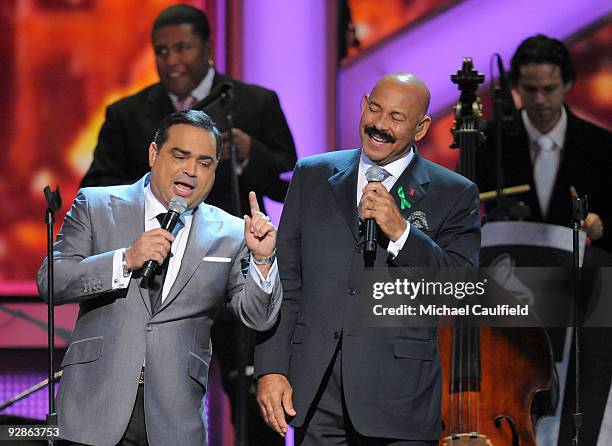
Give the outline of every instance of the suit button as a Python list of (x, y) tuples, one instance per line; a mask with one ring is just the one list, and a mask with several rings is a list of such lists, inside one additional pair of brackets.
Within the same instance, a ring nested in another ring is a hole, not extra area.
[(360, 253), (364, 252), (363, 251), (363, 247), (360, 245), (356, 245), (355, 248), (355, 252)]
[(339, 340), (340, 335), (338, 331), (335, 331), (333, 334), (333, 339), (337, 340), (338, 338)]
[(347, 291), (347, 293), (351, 296), (355, 296), (357, 294), (357, 290), (356, 290), (353, 288), (349, 288)]

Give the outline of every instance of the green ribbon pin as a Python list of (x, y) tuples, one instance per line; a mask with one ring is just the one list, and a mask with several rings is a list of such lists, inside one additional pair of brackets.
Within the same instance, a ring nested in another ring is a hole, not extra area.
[(411, 208), (411, 204), (406, 200), (405, 195), (403, 188), (403, 186), (400, 186), (398, 189), (397, 193), (401, 200), (401, 208), (402, 210)]

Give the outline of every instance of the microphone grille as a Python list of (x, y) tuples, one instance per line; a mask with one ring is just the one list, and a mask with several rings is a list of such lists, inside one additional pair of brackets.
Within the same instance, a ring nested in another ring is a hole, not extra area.
[(389, 172), (377, 165), (373, 165), (368, 168), (365, 174), (368, 183), (373, 182), (383, 182), (390, 174)]
[(181, 214), (186, 211), (188, 206), (186, 201), (183, 197), (177, 196), (175, 196), (170, 200), (169, 205), (169, 210), (176, 212), (180, 214)]

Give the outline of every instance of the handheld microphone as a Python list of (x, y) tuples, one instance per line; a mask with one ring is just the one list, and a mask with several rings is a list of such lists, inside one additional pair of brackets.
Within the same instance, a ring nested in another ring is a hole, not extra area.
[[(178, 221), (181, 214), (187, 210), (187, 202), (183, 197), (175, 196), (169, 201), (168, 211), (165, 215), (161, 224), (161, 228), (167, 230), (168, 232), (172, 232)], [(155, 260), (148, 260), (144, 265), (142, 277), (143, 277), (142, 283), (147, 283), (159, 265)]]
[[(372, 218), (368, 218), (365, 222), (364, 260), (367, 262), (375, 260), (377, 238), (377, 226), (376, 221)], [(385, 178), (385, 173), (383, 169), (377, 169), (369, 168), (365, 175), (368, 183), (376, 182), (381, 183)]]

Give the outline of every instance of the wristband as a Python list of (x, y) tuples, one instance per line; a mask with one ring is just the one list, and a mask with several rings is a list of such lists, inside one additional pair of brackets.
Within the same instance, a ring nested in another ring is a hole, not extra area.
[(273, 253), (268, 257), (267, 257), (260, 259), (256, 258), (251, 252), (251, 256), (252, 260), (255, 265), (267, 265), (271, 264), (275, 261), (276, 257), (276, 249), (274, 249)]
[(126, 278), (130, 277), (131, 274), (127, 267), (126, 252), (127, 251), (123, 250), (122, 255), (121, 261), (123, 277)]

